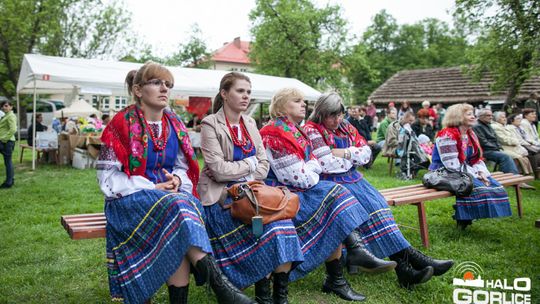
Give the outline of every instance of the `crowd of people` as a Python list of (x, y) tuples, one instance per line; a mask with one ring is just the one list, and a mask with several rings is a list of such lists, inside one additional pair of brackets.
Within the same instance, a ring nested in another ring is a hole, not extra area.
[[(538, 174), (540, 143), (535, 125), (538, 109), (526, 108), (519, 114), (492, 113), (488, 108), (479, 112), (477, 121), (473, 107), (467, 104), (457, 104), (444, 109), (441, 103), (433, 107), (426, 100), (417, 112), (405, 101), (398, 110), (392, 102), (380, 124), (373, 103), (346, 109), (341, 96), (336, 93), (321, 94), (308, 118), (303, 93), (293, 88), (285, 88), (275, 93), (270, 104), (270, 120), (259, 130), (254, 119), (244, 113), (249, 106), (252, 87), (248, 76), (234, 71), (223, 76), (213, 104), (213, 111), (200, 122), (203, 165), (201, 170), (186, 127), (178, 115), (168, 108), (170, 92), (174, 85), (173, 73), (160, 64), (149, 62), (126, 75), (127, 87), (135, 102), (118, 113), (106, 124), (101, 138), (103, 145), (96, 165), (99, 186), (105, 197), (107, 267), (111, 298), (129, 303), (145, 303), (165, 283), (168, 288), (170, 303), (187, 303), (191, 272), (197, 285), (208, 284), (216, 295), (218, 303), (288, 303), (289, 282), (301, 279), (323, 264), (326, 274), (321, 291), (349, 301), (364, 301), (367, 297), (344, 277), (344, 268), (351, 274), (395, 272), (399, 286), (407, 289), (446, 273), (455, 263), (449, 259), (436, 259), (411, 246), (400, 230), (385, 199), (357, 168), (371, 167), (378, 154), (395, 157), (400, 167), (399, 178), (413, 179), (421, 169), (436, 170), (442, 167), (467, 171), (474, 176), (474, 189), (469, 195), (456, 197), (454, 218), (459, 228), (464, 229), (477, 219), (510, 216), (511, 211), (506, 190), (491, 177), (484, 159), (495, 162), (503, 172)], [(265, 223), (258, 233), (249, 225), (232, 216), (229, 208), (235, 199), (226, 193), (231, 186), (258, 180), (268, 186), (285, 188), (299, 197), (299, 210), (293, 217)], [(13, 186), (13, 166), (8, 164), (14, 144), (11, 104), (3, 101), (1, 110), (6, 114), (0, 121), (0, 147), (8, 173), (2, 188)], [(241, 289), (255, 285), (255, 300), (246, 296)]]

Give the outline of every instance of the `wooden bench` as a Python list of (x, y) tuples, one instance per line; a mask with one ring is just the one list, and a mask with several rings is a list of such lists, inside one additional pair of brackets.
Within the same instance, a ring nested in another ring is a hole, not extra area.
[[(43, 153), (53, 152), (54, 153), (55, 163), (58, 164), (59, 164), (59, 160), (58, 149), (48, 149), (36, 148), (37, 155), (37, 159), (39, 160)], [(21, 149), (20, 158), (20, 162), (21, 164), (23, 160), (23, 156), (25, 149), (33, 150), (33, 147), (27, 144), (20, 144)]]
[(106, 219), (104, 213), (95, 213), (91, 214), (67, 215), (61, 217), (61, 223), (62, 225), (68, 233), (71, 239), (77, 240), (82, 239), (101, 238), (105, 237), (105, 233)]
[[(429, 247), (429, 238), (426, 213), (424, 203), (434, 200), (453, 196), (450, 192), (431, 189), (427, 188), (420, 184), (386, 189), (380, 191), (387, 201), (390, 206), (415, 205), (418, 209), (419, 226), (422, 242), (425, 248)], [(96, 213), (92, 214), (69, 215), (61, 217), (61, 222), (72, 240), (98, 238), (105, 237), (105, 230), (106, 220), (103, 213)], [(535, 179), (531, 176), (515, 175), (511, 173), (496, 172), (491, 175), (505, 187), (511, 186), (515, 186), (518, 214), (521, 219), (522, 216), (522, 198), (520, 184)], [(540, 225), (537, 220), (536, 225)]]
[[(418, 210), (419, 228), (422, 241), (424, 247), (429, 247), (429, 237), (427, 223), (427, 218), (424, 203), (430, 201), (443, 198), (453, 197), (454, 195), (447, 191), (440, 191), (427, 188), (420, 184), (405, 186), (396, 188), (386, 189), (380, 191), (387, 201), (390, 206), (398, 206), (411, 204), (416, 206)], [(520, 185), (522, 183), (531, 181), (535, 178), (531, 176), (526, 176), (509, 173), (495, 172), (491, 176), (505, 187), (511, 186), (515, 187), (518, 213), (519, 217), (522, 218), (522, 197)]]

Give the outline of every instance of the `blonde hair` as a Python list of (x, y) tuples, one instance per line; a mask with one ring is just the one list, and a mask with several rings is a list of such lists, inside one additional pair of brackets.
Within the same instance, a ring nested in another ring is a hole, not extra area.
[(274, 96), (272, 97), (271, 102), (269, 108), (269, 113), (271, 118), (274, 119), (278, 117), (282, 117), (287, 115), (286, 110), (286, 103), (292, 100), (299, 99), (303, 100), (304, 96), (302, 92), (295, 88), (283, 88), (276, 92)]
[(449, 107), (448, 108), (443, 119), (442, 124), (443, 127), (459, 127), (464, 121), (464, 114), (468, 111), (473, 111), (474, 107), (466, 103), (462, 103), (460, 104), (456, 104)]

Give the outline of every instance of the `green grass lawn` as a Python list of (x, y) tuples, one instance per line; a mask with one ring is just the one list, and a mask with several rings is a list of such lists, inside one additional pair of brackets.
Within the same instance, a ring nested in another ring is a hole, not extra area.
[[(0, 191), (0, 303), (109, 303), (107, 277), (105, 263), (105, 239), (72, 241), (60, 224), (60, 215), (101, 212), (103, 208), (103, 197), (98, 188), (94, 170), (84, 170), (40, 164), (35, 172), (31, 170), (31, 153), (26, 153), (22, 164), (18, 163), (18, 149), (16, 149), (16, 179), (14, 188)], [(514, 192), (509, 190), (514, 215), (507, 218), (478, 220), (465, 231), (458, 231), (451, 217), (453, 198), (427, 203), (427, 210), (431, 247), (424, 251), (431, 256), (454, 259), (457, 263), (471, 261), (482, 266), (484, 279), (507, 279), (511, 282), (518, 277), (529, 277), (532, 281), (532, 303), (540, 303), (540, 229), (534, 228), (534, 221), (540, 218), (540, 182), (534, 181), (537, 191), (523, 191), (524, 217), (520, 220), (517, 215)], [(453, 283), (452, 270), (445, 275), (432, 280), (409, 291), (399, 288), (393, 272), (377, 275), (347, 276), (353, 287), (368, 296), (368, 303), (452, 303)], [(290, 285), (290, 303), (347, 303), (335, 297), (322, 294), (320, 290), (325, 270), (321, 267), (303, 279)], [(388, 176), (386, 158), (377, 159), (373, 168), (362, 173), (376, 188), (381, 189), (420, 182), (420, 180), (404, 182)], [(417, 228), (417, 211), (413, 205), (392, 208), (398, 224)], [(196, 287), (193, 282), (190, 292), (190, 303), (214, 303), (214, 297), (207, 294), (207, 288)], [(421, 241), (417, 229), (403, 228), (403, 232), (413, 246), (421, 248)], [(168, 303), (166, 288), (162, 288), (153, 299), (153, 303)], [(0, 166), (0, 179), (5, 179), (3, 162)], [(252, 287), (245, 291), (253, 297)]]

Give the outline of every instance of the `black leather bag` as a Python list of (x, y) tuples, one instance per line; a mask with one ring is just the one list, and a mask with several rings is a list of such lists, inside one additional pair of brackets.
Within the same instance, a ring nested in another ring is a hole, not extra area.
[(463, 170), (453, 170), (442, 167), (436, 170), (426, 173), (423, 177), (422, 182), (425, 187), (431, 188), (439, 190), (448, 191), (457, 196), (466, 196), (470, 195), (473, 189), (473, 176)]

